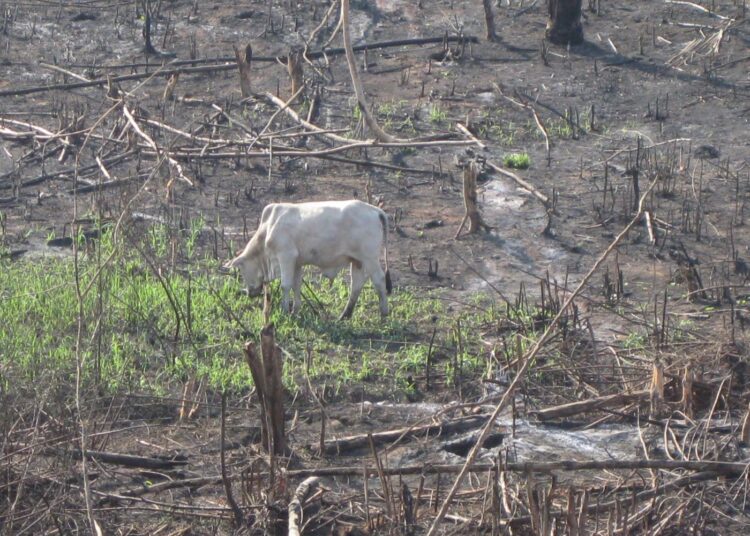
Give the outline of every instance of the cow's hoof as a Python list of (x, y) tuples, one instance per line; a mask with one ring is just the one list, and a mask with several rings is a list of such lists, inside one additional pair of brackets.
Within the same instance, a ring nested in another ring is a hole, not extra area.
[(339, 318), (340, 322), (342, 320), (350, 319), (352, 315), (352, 311), (350, 310), (344, 310), (341, 314)]

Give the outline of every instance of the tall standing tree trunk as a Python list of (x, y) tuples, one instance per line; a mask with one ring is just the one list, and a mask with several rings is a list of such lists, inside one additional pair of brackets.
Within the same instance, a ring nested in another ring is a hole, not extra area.
[(563, 45), (574, 45), (582, 43), (584, 39), (583, 30), (581, 20), (582, 0), (548, 0), (549, 19), (547, 24), (546, 33), (546, 38), (553, 43)]

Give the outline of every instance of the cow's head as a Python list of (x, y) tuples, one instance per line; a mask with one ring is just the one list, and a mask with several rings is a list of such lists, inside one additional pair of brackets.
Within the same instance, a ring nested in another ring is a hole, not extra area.
[(249, 296), (257, 296), (261, 294), (263, 289), (264, 277), (263, 267), (259, 258), (252, 256), (244, 256), (241, 255), (229, 261), (224, 266), (225, 269), (231, 269), (236, 268), (240, 271)]

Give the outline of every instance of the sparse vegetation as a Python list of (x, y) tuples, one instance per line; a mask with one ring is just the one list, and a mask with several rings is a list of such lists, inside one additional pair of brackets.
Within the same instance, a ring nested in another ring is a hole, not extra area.
[(504, 166), (515, 169), (526, 169), (530, 167), (531, 163), (530, 156), (526, 153), (512, 153), (504, 156), (503, 160)]

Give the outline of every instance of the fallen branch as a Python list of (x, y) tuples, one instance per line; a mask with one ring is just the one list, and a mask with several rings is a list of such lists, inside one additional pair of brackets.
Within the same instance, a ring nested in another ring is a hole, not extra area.
[(465, 126), (460, 123), (456, 123), (456, 128), (469, 138), (469, 139), (473, 141), (482, 149), (486, 149), (486, 145), (482, 142)]
[(523, 179), (519, 176), (489, 161), (486, 161), (486, 165), (506, 177), (510, 178), (520, 186), (528, 191), (538, 199), (541, 201), (545, 208), (551, 208), (549, 198), (543, 194), (536, 188), (528, 182)]
[[(451, 421), (420, 426), (409, 427), (371, 434), (363, 434), (351, 436), (325, 442), (325, 454), (335, 454), (368, 447), (369, 443), (368, 437), (371, 435), (373, 441), (376, 445), (393, 441), (397, 441), (405, 437), (411, 437), (435, 433), (440, 435), (457, 433), (476, 428), (486, 422), (487, 416), (472, 416), (461, 418)], [(361, 468), (357, 469), (361, 472)], [(316, 446), (310, 448), (317, 448)]]
[(632, 393), (621, 393), (603, 396), (581, 401), (573, 402), (545, 409), (529, 411), (529, 414), (543, 420), (547, 420), (565, 417), (587, 412), (594, 411), (615, 406), (619, 406), (641, 401), (648, 400), (650, 392), (649, 390), (643, 390)]
[[(184, 466), (188, 464), (187, 459), (183, 456), (177, 456), (171, 459), (157, 458), (147, 457), (90, 450), (86, 450), (86, 458), (90, 460), (94, 460), (105, 463), (127, 467), (132, 467), (150, 469), (158, 469), (165, 470), (172, 469), (178, 466)], [(77, 459), (81, 459), (81, 450), (75, 450), (72, 455)], [(61, 449), (50, 449), (56, 453), (60, 452)]]
[[(151, 137), (142, 130), (129, 110), (127, 105), (123, 103), (122, 109), (124, 115), (133, 128), (135, 132), (149, 144), (153, 148), (157, 155), (157, 157), (161, 157), (162, 153), (172, 169), (176, 170), (176, 177), (184, 181), (191, 186), (194, 186), (194, 182), (184, 175), (183, 168), (175, 159), (170, 156), (169, 152), (165, 149), (162, 150)], [(172, 181), (170, 179), (170, 187)]]
[(344, 46), (348, 66), (352, 82), (362, 115), (371, 131), (379, 141), (388, 142), (396, 141), (396, 138), (387, 133), (380, 127), (375, 119), (370, 112), (368, 105), (362, 86), (352, 48), (349, 26), (349, 0), (341, 0), (341, 16)]
[[(171, 62), (175, 65), (193, 65), (210, 61), (223, 62), (219, 64), (165, 69), (158, 72), (137, 73), (107, 78), (102, 78), (84, 82), (80, 82), (34, 86), (0, 91), (0, 97), (26, 95), (40, 92), (77, 89), (100, 86), (106, 86), (109, 82), (114, 83), (146, 79), (155, 75), (167, 77), (176, 73), (181, 74), (195, 74), (233, 70), (237, 68), (236, 59), (232, 57), (221, 57), (208, 60), (183, 60)], [(479, 39), (472, 35), (394, 40), (353, 46), (353, 52), (403, 46), (434, 44), (446, 42), (465, 42), (478, 43)], [(305, 56), (309, 59), (316, 59), (324, 57), (345, 54), (345, 48), (334, 48), (329, 50), (312, 52)], [(254, 56), (252, 61), (257, 62), (276, 63), (280, 61), (286, 62), (286, 56)], [(125, 68), (146, 67), (153, 67), (153, 64), (133, 64), (121, 67)], [(92, 68), (102, 68), (98, 65), (91, 65)], [(118, 68), (113, 66), (104, 68)]]
[(288, 506), (288, 536), (300, 536), (303, 516), (303, 507), (307, 497), (310, 493), (318, 484), (318, 477), (310, 477), (306, 479), (297, 487), (293, 497)]

